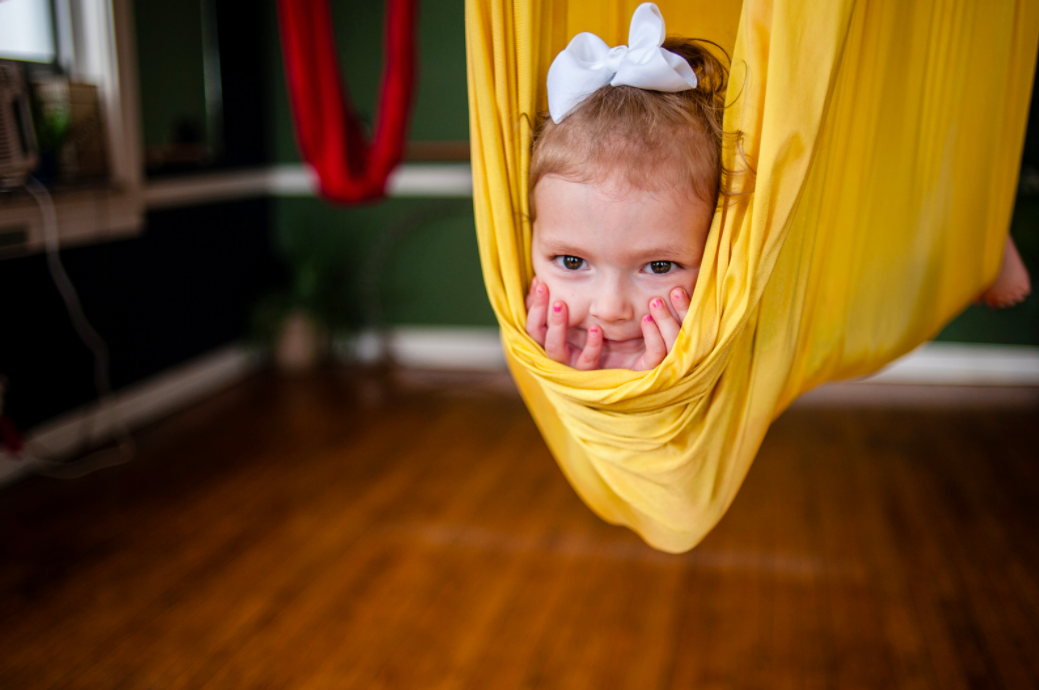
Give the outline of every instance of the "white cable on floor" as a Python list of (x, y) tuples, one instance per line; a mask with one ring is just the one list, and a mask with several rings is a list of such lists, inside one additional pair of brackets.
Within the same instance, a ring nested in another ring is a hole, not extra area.
[[(41, 214), (48, 267), (54, 282), (63, 300), (75, 331), (94, 356), (94, 379), (101, 410), (107, 410), (112, 437), (118, 447), (99, 450), (67, 463), (43, 457), (54, 453), (39, 454), (31, 449), (27, 457), (38, 473), (61, 478), (77, 478), (103, 468), (128, 462), (135, 454), (135, 444), (123, 420), (113, 403), (109, 372), (109, 352), (106, 342), (90, 323), (82, 308), (78, 293), (68, 276), (60, 256), (60, 246), (56, 210), (49, 192), (38, 180), (30, 176), (25, 180), (24, 187), (37, 203)], [(81, 432), (80, 450), (90, 441), (90, 429)], [(39, 446), (39, 442), (30, 442), (26, 445)]]

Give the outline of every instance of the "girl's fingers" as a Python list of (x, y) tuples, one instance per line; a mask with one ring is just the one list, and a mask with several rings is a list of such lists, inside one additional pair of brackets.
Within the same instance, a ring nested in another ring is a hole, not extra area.
[(566, 339), (568, 323), (568, 311), (567, 306), (564, 302), (558, 301), (552, 304), (548, 317), (548, 324), (545, 336), (544, 345), (545, 351), (549, 358), (561, 363), (568, 364)]
[(526, 325), (526, 332), (539, 344), (544, 345), (546, 336), (548, 313), (549, 296), (547, 286), (540, 282), (536, 282), (532, 287), (531, 301), (528, 310)]
[(587, 331), (587, 337), (585, 346), (573, 366), (573, 368), (580, 370), (590, 370), (598, 368), (600, 358), (603, 344), (603, 331), (597, 326), (591, 326)]
[(678, 316), (680, 324), (684, 321), (690, 307), (691, 299), (690, 295), (681, 287), (676, 287), (671, 291), (670, 296), (671, 303)]
[(667, 354), (667, 348), (663, 337), (659, 329), (652, 316), (646, 315), (642, 320), (641, 324), (645, 345), (645, 352), (642, 358), (642, 370), (655, 368), (663, 361)]
[(663, 338), (667, 350), (672, 349), (679, 332), (681, 324), (675, 320), (672, 314), (664, 300), (660, 298), (652, 298), (649, 303), (650, 313), (658, 327), (659, 331)]
[(527, 295), (525, 299), (525, 307), (529, 313), (534, 301), (535, 291), (539, 283), (538, 278), (535, 276), (533, 279)]

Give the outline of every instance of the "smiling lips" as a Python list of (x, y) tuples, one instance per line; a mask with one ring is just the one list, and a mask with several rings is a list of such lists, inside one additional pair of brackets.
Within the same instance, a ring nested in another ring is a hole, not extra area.
[[(603, 344), (604, 348), (623, 351), (627, 349), (637, 350), (644, 347), (643, 338), (641, 333), (634, 337), (621, 339), (603, 338)], [(580, 346), (578, 349), (582, 349), (587, 338), (587, 330), (584, 328), (573, 328), (572, 326), (571, 331), (580, 331), (580, 336), (576, 340), (580, 340)], [(571, 338), (571, 344), (577, 345)]]

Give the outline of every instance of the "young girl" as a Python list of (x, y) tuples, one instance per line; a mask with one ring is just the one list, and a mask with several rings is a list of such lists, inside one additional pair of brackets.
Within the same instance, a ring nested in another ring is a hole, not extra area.
[[(550, 114), (536, 135), (531, 159), (530, 204), (533, 221), (532, 261), (536, 273), (527, 300), (527, 330), (552, 359), (577, 369), (618, 368), (645, 370), (658, 366), (673, 346), (690, 303), (708, 233), (722, 188), (722, 123), (728, 70), (700, 41), (665, 37), (663, 19), (657, 6), (645, 2), (633, 15), (628, 46), (609, 47), (594, 34), (579, 34), (552, 64), (547, 78)], [(1005, 307), (1021, 301), (1030, 291), (1028, 275), (1012, 242), (1008, 238), (1000, 277), (980, 298), (992, 307)]]

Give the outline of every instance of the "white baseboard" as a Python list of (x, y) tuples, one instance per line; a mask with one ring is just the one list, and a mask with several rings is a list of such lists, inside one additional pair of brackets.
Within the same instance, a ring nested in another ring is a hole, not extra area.
[[(211, 395), (245, 377), (259, 366), (260, 358), (250, 350), (238, 344), (221, 348), (119, 391), (105, 404), (98, 402), (85, 405), (29, 430), (26, 437), (29, 447), (45, 448), (48, 459), (62, 459), (86, 447), (108, 441), (120, 422), (131, 430), (142, 426)], [(26, 460), (14, 459), (0, 452), (0, 485), (12, 481), (29, 470)]]
[(465, 327), (401, 326), (390, 329), (386, 334), (384, 343), (373, 331), (364, 332), (359, 337), (344, 342), (336, 349), (348, 358), (365, 363), (373, 362), (379, 359), (384, 345), (389, 348), (389, 354), (395, 363), (405, 367), (427, 369), (493, 371), (506, 369), (499, 329), (495, 327)]
[[(1039, 347), (948, 343), (928, 343), (862, 381), (871, 383), (967, 386), (1039, 386)], [(466, 327), (402, 326), (391, 329), (386, 336), (390, 352), (396, 362), (407, 367), (441, 369), (502, 370), (506, 367), (498, 329), (494, 327)], [(380, 344), (374, 333), (368, 332), (346, 345), (344, 350), (360, 361), (369, 362), (378, 359)]]
[(1039, 386), (1039, 347), (931, 342), (901, 358), (876, 374), (864, 380), (873, 383), (973, 386)]

